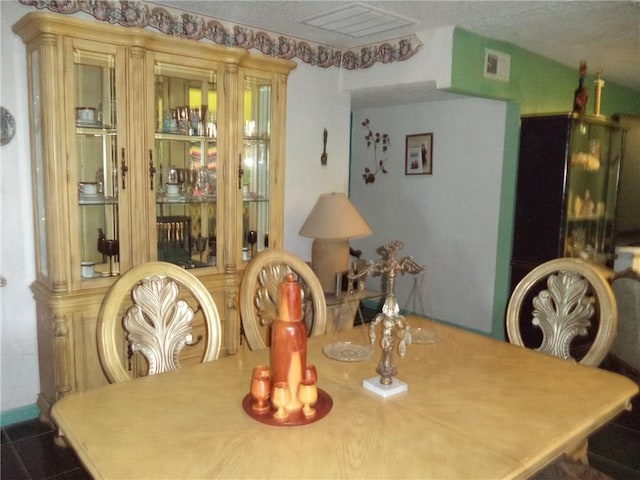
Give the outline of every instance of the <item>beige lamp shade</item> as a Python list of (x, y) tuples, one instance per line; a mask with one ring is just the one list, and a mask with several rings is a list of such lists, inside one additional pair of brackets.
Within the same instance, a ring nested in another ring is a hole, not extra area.
[(312, 247), (312, 268), (318, 277), (325, 293), (335, 292), (336, 274), (348, 270), (349, 266), (349, 239), (363, 237), (371, 234), (372, 230), (344, 193), (329, 193), (321, 195), (298, 234), (314, 239)]

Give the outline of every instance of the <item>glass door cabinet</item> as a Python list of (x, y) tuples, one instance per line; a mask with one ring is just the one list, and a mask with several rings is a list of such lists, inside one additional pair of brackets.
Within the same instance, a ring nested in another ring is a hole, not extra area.
[(67, 67), (72, 74), (67, 76), (69, 86), (74, 93), (70, 95), (65, 116), (73, 119), (74, 125), (70, 130), (68, 140), (70, 158), (76, 160), (70, 172), (70, 183), (78, 187), (69, 190), (70, 220), (72, 231), (71, 245), (77, 242), (77, 248), (72, 249), (71, 278), (79, 278), (83, 282), (90, 282), (107, 277), (113, 277), (119, 275), (121, 263), (126, 269), (127, 261), (121, 262), (120, 251), (121, 215), (126, 216), (126, 210), (121, 208), (119, 202), (126, 192), (119, 180), (124, 179), (122, 169), (127, 167), (124, 145), (119, 146), (117, 97), (119, 88), (123, 88), (124, 82), (120, 70), (122, 53), (118, 48), (96, 42), (81, 41), (69, 38), (65, 40), (67, 50), (74, 53), (67, 56)]
[(189, 269), (217, 266), (217, 254), (218, 186), (218, 138), (217, 115), (218, 111), (217, 70), (200, 68), (186, 70), (155, 63), (155, 145), (156, 167), (154, 184), (156, 205), (157, 260), (172, 262)]
[[(219, 310), (222, 326), (222, 356), (236, 353), (240, 340), (238, 289), (245, 263), (263, 248), (282, 248), (283, 223), (286, 80), (295, 63), (211, 44), (182, 39), (135, 28), (126, 28), (42, 12), (29, 12), (12, 27), (27, 46), (37, 280), (31, 285), (36, 302), (41, 386), (40, 407), (45, 414), (61, 395), (107, 384), (97, 353), (96, 322), (101, 302), (110, 286), (134, 265), (157, 260), (174, 263), (192, 271), (210, 291)], [(199, 359), (193, 348), (185, 357)]]
[(625, 129), (603, 117), (579, 116), (574, 114), (522, 117), (512, 258), (512, 288), (534, 267), (546, 261), (561, 257), (577, 257), (587, 261), (612, 267), (615, 253), (614, 225), (619, 171), (624, 149)]
[(253, 76), (244, 76), (243, 109), (244, 121), (242, 127), (243, 135), (240, 173), (243, 204), (242, 219), (243, 260), (247, 261), (257, 253), (269, 247), (269, 231), (271, 179), (270, 171), (271, 131), (271, 106), (272, 88), (270, 79), (260, 78)]
[(602, 123), (576, 121), (571, 124), (571, 145), (567, 200), (567, 224), (563, 255), (567, 257), (574, 257), (613, 267), (615, 248), (614, 240), (617, 191), (623, 147), (624, 130)]

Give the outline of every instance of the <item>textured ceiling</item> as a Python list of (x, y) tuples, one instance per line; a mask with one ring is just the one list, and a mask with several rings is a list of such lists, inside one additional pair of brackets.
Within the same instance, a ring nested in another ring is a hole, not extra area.
[[(590, 74), (602, 68), (604, 80), (640, 90), (640, 1), (401, 1), (368, 1), (356, 2), (307, 0), (303, 1), (168, 1), (151, 2), (223, 20), (340, 48), (349, 48), (389, 40), (438, 27), (455, 25), (484, 36), (509, 42), (577, 69), (580, 60), (587, 60)], [(354, 4), (367, 6), (411, 20), (408, 25), (379, 33), (356, 37), (333, 32), (304, 22), (323, 14)]]

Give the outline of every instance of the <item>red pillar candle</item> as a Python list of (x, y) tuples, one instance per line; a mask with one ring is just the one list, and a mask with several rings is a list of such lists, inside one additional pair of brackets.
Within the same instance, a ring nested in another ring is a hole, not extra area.
[(286, 382), (291, 394), (291, 400), (285, 408), (290, 412), (302, 409), (302, 404), (297, 397), (297, 390), (305, 371), (306, 365), (307, 341), (307, 331), (305, 325), (302, 321), (301, 286), (290, 273), (280, 287), (279, 318), (272, 323), (270, 360), (271, 366), (271, 376), (273, 382)]

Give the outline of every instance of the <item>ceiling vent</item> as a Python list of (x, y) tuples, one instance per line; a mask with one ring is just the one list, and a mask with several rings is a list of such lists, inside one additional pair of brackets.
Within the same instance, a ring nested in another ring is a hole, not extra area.
[(323, 14), (314, 16), (302, 21), (303, 24), (317, 27), (322, 29), (341, 34), (354, 38), (358, 38), (389, 31), (415, 24), (416, 22), (408, 18), (391, 13), (360, 3), (354, 3), (346, 6), (331, 10)]

